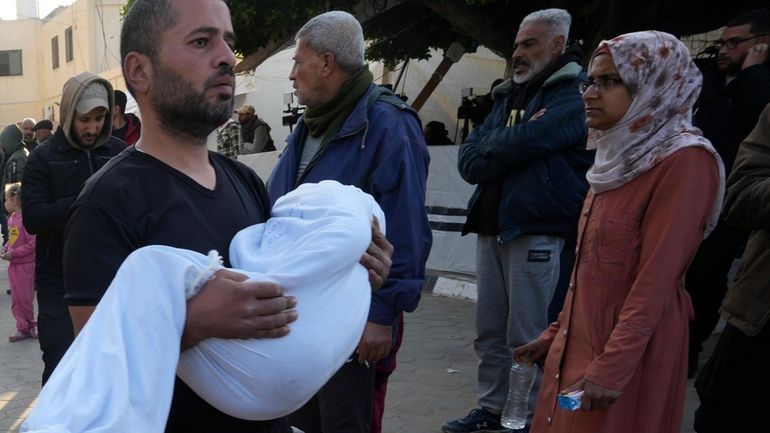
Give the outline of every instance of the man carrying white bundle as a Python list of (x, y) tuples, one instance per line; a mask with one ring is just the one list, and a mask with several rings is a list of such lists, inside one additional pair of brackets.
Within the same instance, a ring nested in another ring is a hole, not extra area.
[[(128, 148), (88, 181), (71, 210), (65, 234), (65, 295), (76, 331), (80, 330), (95, 308), (123, 260), (136, 249), (150, 245), (166, 245), (205, 254), (212, 250), (220, 251), (225, 267), (230, 267), (228, 247), (233, 236), (243, 228), (266, 221), (270, 206), (262, 181), (244, 165), (207, 150), (205, 137), (232, 114), (234, 85), (234, 34), (227, 5), (221, 0), (135, 0), (124, 19), (121, 37), (121, 54), (124, 78), (143, 115), (143, 135), (133, 148)], [(282, 287), (272, 282), (247, 280), (245, 275), (220, 270), (189, 302), (180, 345), (184, 351), (209, 338), (236, 339), (271, 338), (286, 336), (297, 317), (294, 298), (283, 295)], [(255, 422), (231, 416), (210, 405), (180, 379), (176, 381), (166, 431), (191, 433), (217, 431), (253, 433), (283, 433), (290, 429), (284, 420)], [(370, 271), (371, 286), (378, 287), (388, 272), (392, 248), (378, 231), (362, 262)]]
[(372, 197), (353, 187), (327, 180), (319, 184), (306, 184), (278, 200), (268, 221), (239, 231), (230, 245), (229, 254), (233, 266), (251, 280), (275, 282), (297, 299), (298, 320), (292, 324), (292, 332), (283, 338), (238, 340), (208, 339), (179, 355), (178, 349), (185, 324), (186, 300), (194, 296), (222, 265), (215, 251), (207, 256), (193, 251), (165, 246), (147, 246), (132, 253), (121, 266), (100, 303), (43, 390), (21, 431), (30, 432), (93, 432), (127, 430), (146, 432), (162, 432), (172, 397), (174, 371), (198, 395), (224, 413), (243, 419), (260, 420), (279, 418), (299, 408), (336, 372), (359, 342), (369, 311), (370, 293), (367, 270), (358, 262), (371, 241), (370, 220), (373, 214), (384, 225), (384, 215)]

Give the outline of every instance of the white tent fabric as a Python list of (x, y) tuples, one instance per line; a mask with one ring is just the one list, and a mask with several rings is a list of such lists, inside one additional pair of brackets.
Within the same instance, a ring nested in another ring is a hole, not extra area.
[[(472, 91), (474, 96), (489, 93), (491, 83), (496, 79), (504, 76), (506, 64), (505, 60), (484, 47), (479, 47), (475, 53), (466, 53), (446, 74), (419, 112), (424, 124), (435, 119), (445, 123), (451, 140), (460, 143), (460, 135), (457, 131), (462, 122), (457, 120), (457, 110), (462, 100), (461, 96), (463, 91)], [(286, 145), (285, 141), (290, 132), (289, 126), (283, 126), (282, 118), (287, 107), (284, 99), (293, 93), (292, 83), (288, 78), (293, 65), (293, 58), (295, 47), (277, 52), (251, 72), (236, 75), (236, 87), (235, 108), (247, 103), (254, 106), (258, 115), (271, 126), (271, 135), (278, 151), (282, 151)], [(407, 95), (410, 103), (415, 99), (443, 59), (443, 51), (431, 50), (431, 58), (427, 60), (410, 60), (405, 73), (396, 91)], [(370, 66), (375, 78), (375, 82), (394, 84), (400, 72), (384, 72), (382, 63), (372, 62)], [(216, 149), (215, 134), (209, 137), (209, 148)], [(133, 106), (129, 100), (129, 112)], [(294, 105), (298, 104), (295, 97)]]
[(428, 269), (475, 275), (476, 235), (472, 233), (465, 236), (460, 236), (460, 230), (466, 218), (467, 203), (476, 187), (467, 183), (459, 174), (457, 167), (457, 157), (459, 145), (428, 146), (431, 159), (427, 181), (426, 209), (432, 229), (433, 245), (426, 265)]
[(298, 297), (298, 318), (288, 336), (279, 339), (247, 340), (208, 339), (179, 355), (179, 348), (186, 315), (186, 292), (194, 292), (219, 265), (212, 266), (210, 257), (190, 251), (154, 245), (134, 251), (124, 262), (96, 310), (39, 395), (36, 405), (22, 426), (21, 432), (79, 433), (134, 432), (154, 433), (164, 431), (172, 395), (175, 371), (195, 392), (221, 411), (243, 419), (272, 419), (291, 413), (307, 401), (349, 357), (359, 342), (369, 312), (370, 294), (367, 271), (357, 262), (370, 243), (370, 219), (374, 214), (385, 231), (385, 217), (372, 197), (355, 188), (327, 180), (318, 184), (306, 184), (276, 201), (269, 222), (249, 227), (236, 234), (229, 247), (232, 266), (254, 280), (278, 282), (287, 294)]

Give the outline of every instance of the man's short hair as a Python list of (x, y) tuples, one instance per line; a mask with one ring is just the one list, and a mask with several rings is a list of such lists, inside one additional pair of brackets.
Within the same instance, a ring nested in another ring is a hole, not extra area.
[(566, 42), (568, 39), (571, 22), (571, 16), (567, 10), (555, 8), (551, 8), (535, 11), (529, 14), (521, 21), (520, 28), (527, 24), (536, 23), (545, 23), (550, 29), (549, 33), (551, 37), (564, 36)]
[(116, 107), (119, 106), (121, 110), (119, 110), (121, 114), (125, 114), (125, 110), (127, 102), (127, 97), (125, 93), (123, 91), (119, 90), (114, 90), (114, 103)]
[(444, 123), (439, 121), (433, 121), (427, 122), (426, 127), (434, 134), (438, 136), (447, 136), (448, 132)]
[(329, 52), (333, 54), (336, 62), (344, 71), (351, 74), (357, 72), (364, 64), (364, 40), (362, 27), (355, 17), (344, 11), (330, 11), (317, 16), (308, 21), (297, 33), (295, 40), (303, 39), (308, 48), (320, 54)]
[(254, 115), (255, 113), (255, 109), (253, 105), (245, 104), (238, 108), (235, 112), (236, 113), (240, 115), (241, 114), (247, 114)]
[[(127, 55), (131, 52), (135, 52), (146, 55), (152, 59), (156, 59), (159, 44), (163, 34), (166, 30), (172, 27), (178, 22), (179, 16), (177, 12), (172, 6), (170, 0), (135, 0), (124, 17), (121, 32), (120, 43), (121, 67), (123, 67)], [(126, 79), (126, 85), (129, 92), (134, 93), (130, 84)], [(125, 77), (125, 69), (123, 72)]]
[(755, 35), (765, 35), (770, 34), (770, 9), (754, 9), (742, 13), (732, 18), (726, 25), (728, 27), (735, 27), (750, 24), (750, 32)]

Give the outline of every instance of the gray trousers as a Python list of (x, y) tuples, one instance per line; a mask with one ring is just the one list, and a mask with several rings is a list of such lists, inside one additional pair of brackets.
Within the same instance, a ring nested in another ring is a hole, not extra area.
[[(494, 414), (501, 414), (507, 398), (509, 374), (513, 358), (513, 350), (539, 336), (548, 325), (547, 314), (559, 277), (560, 254), (564, 244), (564, 238), (545, 235), (524, 235), (499, 245), (496, 236), (479, 235), (477, 243), (477, 284), (478, 296), (476, 320), (477, 337), (474, 341), (474, 348), (479, 359), (478, 372), (478, 404)], [(530, 402), (532, 408), (536, 399), (540, 378), (538, 378), (533, 389)]]

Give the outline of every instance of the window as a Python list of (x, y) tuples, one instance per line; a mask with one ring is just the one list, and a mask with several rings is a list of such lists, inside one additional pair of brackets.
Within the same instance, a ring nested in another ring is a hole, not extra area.
[(56, 36), (51, 39), (52, 57), (52, 68), (56, 70), (59, 66), (59, 51), (58, 36)]
[(11, 76), (22, 75), (22, 50), (8, 50), (6, 51), (0, 51), (0, 76)]
[(72, 27), (68, 27), (65, 31), (65, 56), (66, 62), (72, 61), (74, 57), (73, 48), (73, 36)]

